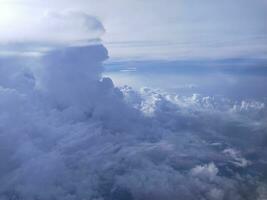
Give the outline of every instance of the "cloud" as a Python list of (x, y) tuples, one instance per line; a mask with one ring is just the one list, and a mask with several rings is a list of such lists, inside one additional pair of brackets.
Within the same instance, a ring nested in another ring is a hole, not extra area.
[(202, 166), (197, 166), (191, 170), (192, 175), (194, 176), (201, 177), (206, 179), (206, 178), (210, 180), (213, 180), (216, 176), (219, 170), (218, 169), (214, 164), (215, 163), (210, 163), (210, 164)]
[[(34, 56), (48, 51), (55, 48), (59, 48), (71, 46), (82, 46), (99, 43), (100, 36), (104, 33), (104, 28), (100, 21), (96, 18), (80, 11), (69, 11), (57, 12), (47, 11), (39, 13), (27, 13), (28, 9), (21, 9), (22, 11), (17, 14), (14, 18), (4, 21), (7, 25), (0, 23), (2, 31), (0, 36), (1, 52), (2, 56), (9, 55), (25, 55)], [(16, 10), (13, 10), (14, 13)]]
[[(45, 1), (37, 0), (33, 1), (29, 0), (2, 0), (0, 8), (0, 21), (1, 30), (10, 30), (4, 37), (12, 36), (14, 33), (22, 32), (17, 36), (22, 39), (22, 37), (26, 31), (32, 32), (31, 36), (35, 38), (46, 33), (44, 37), (53, 36), (45, 39), (51, 41), (57, 38), (62, 42), (71, 42), (68, 40), (76, 40), (72, 33), (83, 38), (86, 31), (84, 26), (80, 26), (83, 17), (74, 17), (77, 21), (70, 32), (68, 26), (64, 21), (64, 27), (68, 30), (66, 34), (62, 31), (55, 31), (54, 33), (47, 33), (48, 28), (38, 26), (42, 14), (54, 10), (57, 14), (65, 10), (76, 10), (96, 16), (100, 19), (108, 31), (102, 38), (105, 45), (110, 50), (110, 57), (115, 60), (127, 60), (131, 59), (140, 60), (158, 59), (167, 60), (200, 59), (208, 59), (247, 58), (266, 58), (266, 30), (265, 26), (266, 10), (266, 2), (263, 0), (239, 0), (233, 1), (227, 0), (218, 2), (214, 1), (206, 0), (202, 2), (196, 2), (193, 0), (169, 0), (167, 4), (162, 0), (153, 0), (142, 1), (130, 0), (126, 1), (120, 0), (113, 1), (83, 0), (72, 1), (68, 0), (58, 0), (57, 2), (50, 0)], [(57, 21), (61, 26), (63, 21), (54, 16), (52, 21)], [(37, 26), (32, 30), (28, 27), (28, 22)], [(3, 29), (3, 20), (2, 19), (8, 19), (6, 24)], [(44, 22), (51, 22), (50, 18), (44, 18)], [(57, 30), (60, 26), (55, 25)], [(34, 33), (39, 29), (38, 34)], [(161, 5), (165, 5), (164, 9)], [(3, 52), (7, 54), (11, 52)]]
[[(23, 39), (16, 33), (10, 36), (9, 45), (16, 42), (14, 49), (19, 52), (25, 48), (34, 51), (36, 47), (49, 47), (49, 51), (44, 51), (40, 57), (0, 57), (0, 199), (7, 200), (13, 199), (68, 200), (88, 199), (92, 200), (109, 199), (124, 200), (141, 199), (170, 200), (179, 198), (183, 199), (230, 200), (255, 199), (264, 197), (266, 185), (266, 103), (254, 100), (236, 102), (228, 99), (201, 95), (183, 96), (146, 88), (136, 91), (128, 87), (116, 88), (111, 79), (102, 77), (102, 64), (108, 57), (107, 49), (101, 44), (87, 43), (90, 39), (98, 39), (98, 33), (103, 31), (101, 23), (85, 14), (72, 12), (63, 14), (49, 14), (42, 25), (31, 26), (30, 33), (21, 31), (28, 37)], [(43, 34), (41, 30), (48, 28), (51, 32)]]
[[(98, 93), (98, 85), (95, 83), (99, 80), (102, 71), (102, 67), (101, 62), (108, 58), (107, 50), (101, 44), (96, 46), (72, 47), (60, 50), (51, 51), (42, 58), (43, 70), (40, 74), (40, 79), (38, 87), (39, 87), (49, 94), (51, 96), (55, 98), (60, 98), (57, 100), (61, 103), (64, 101), (72, 101), (72, 103), (77, 103), (74, 101), (82, 101), (78, 103), (79, 105), (83, 101), (88, 102), (96, 95), (93, 93)], [(114, 85), (111, 85), (107, 84), (108, 89)]]
[[(150, 199), (195, 199), (201, 197), (208, 200), (239, 199), (257, 199), (264, 195), (264, 177), (266, 162), (266, 112), (265, 102), (231, 101), (225, 98), (207, 97), (201, 95), (183, 96), (146, 88), (138, 92), (129, 87), (119, 88), (114, 86), (112, 80), (101, 76), (102, 62), (108, 57), (106, 48), (101, 45), (60, 48), (51, 51), (36, 62), (39, 68), (23, 68), (6, 60), (0, 67), (2, 73), (6, 75), (1, 77), (0, 100), (0, 199), (7, 200), (12, 198), (49, 200), (54, 199)], [(13, 67), (3, 67), (9, 64)]]

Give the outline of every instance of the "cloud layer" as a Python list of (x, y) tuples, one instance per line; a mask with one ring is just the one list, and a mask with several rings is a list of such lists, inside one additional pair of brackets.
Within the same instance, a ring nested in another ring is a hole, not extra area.
[(146, 88), (138, 92), (128, 87), (115, 88), (111, 79), (101, 77), (102, 62), (107, 58), (107, 50), (101, 45), (80, 47), (70, 47), (49, 52), (39, 60), (39, 71), (18, 67), (5, 68), (5, 65), (0, 65), (1, 74), (6, 74), (1, 78), (0, 99), (0, 200), (20, 199), (38, 199), (42, 200), (61, 199), (67, 200), (90, 199), (130, 199), (193, 199), (221, 200), (254, 199), (262, 200), (266, 197), (266, 108), (264, 102), (252, 101), (233, 102), (225, 98), (206, 97), (201, 95), (185, 96), (174, 95)]
[[(83, 199), (96, 200), (144, 200), (148, 199), (161, 200), (186, 199), (221, 200), (266, 200), (266, 168), (267, 118), (266, 103), (255, 100), (234, 102), (226, 98), (218, 98), (198, 95), (186, 96), (165, 93), (161, 91), (145, 88), (138, 92), (129, 87), (117, 88), (111, 79), (102, 77), (102, 64), (108, 57), (107, 49), (101, 44), (89, 41), (99, 39), (99, 34), (103, 32), (103, 27), (98, 20), (81, 12), (67, 12), (63, 13), (51, 13), (44, 17), (31, 19), (7, 28), (1, 40), (3, 49), (8, 53), (43, 53), (38, 57), (5, 57), (0, 56), (0, 200), (54, 200), (79, 200)], [(12, 29), (13, 26), (21, 26), (21, 35)], [(7, 39), (8, 45), (3, 44)]]

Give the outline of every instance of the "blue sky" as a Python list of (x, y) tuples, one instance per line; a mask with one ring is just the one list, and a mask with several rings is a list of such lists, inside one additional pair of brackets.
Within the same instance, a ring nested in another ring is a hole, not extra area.
[[(82, 45), (88, 40), (96, 40), (101, 39), (109, 51), (110, 61), (133, 60), (166, 60), (231, 59), (235, 58), (258, 59), (266, 59), (267, 51), (267, 28), (266, 24), (267, 16), (267, 0), (224, 0), (220, 1), (210, 0), (199, 1), (193, 0), (148, 0), (144, 1), (138, 0), (117, 0), (113, 1), (103, 0), (79, 0), (75, 1), (68, 0), (48, 1), (34, 0), (1, 0), (0, 5), (0, 19), (1, 33), (0, 37), (1, 55), (9, 55), (14, 51), (19, 54), (33, 55), (51, 46), (64, 45)], [(92, 20), (90, 28), (84, 26), (84, 16), (80, 13), (85, 13), (95, 17), (96, 21)], [(66, 21), (54, 20), (58, 15), (64, 16)], [(95, 25), (97, 20), (102, 23), (103, 27)], [(73, 12), (81, 14), (61, 14), (65, 12)], [(48, 25), (52, 20), (56, 23)]]

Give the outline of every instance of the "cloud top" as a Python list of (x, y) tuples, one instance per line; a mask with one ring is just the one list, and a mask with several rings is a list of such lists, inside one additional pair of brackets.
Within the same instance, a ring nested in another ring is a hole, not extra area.
[[(27, 9), (20, 9), (17, 14), (11, 17), (6, 16), (6, 20), (0, 21), (1, 30), (0, 41), (0, 53), (5, 54), (11, 54), (16, 52), (23, 53), (42, 53), (54, 48), (74, 46), (83, 46), (98, 42), (101, 36), (104, 32), (104, 28), (101, 22), (97, 18), (80, 11), (44, 12), (40, 14), (34, 13), (27, 13)], [(16, 12), (15, 8), (12, 12)]]

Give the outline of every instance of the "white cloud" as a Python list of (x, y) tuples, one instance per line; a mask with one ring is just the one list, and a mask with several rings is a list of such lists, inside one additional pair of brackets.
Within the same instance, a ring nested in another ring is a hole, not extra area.
[(202, 166), (197, 166), (191, 170), (192, 175), (195, 176), (202, 178), (207, 179), (212, 181), (216, 177), (219, 170), (218, 169), (214, 164), (215, 163), (210, 163), (210, 164)]
[(239, 154), (241, 153), (235, 150), (236, 149), (228, 148), (230, 149), (226, 149), (222, 152), (230, 156), (233, 160), (232, 162), (236, 165), (240, 167), (247, 167), (250, 163), (249, 161), (244, 158)]
[[(65, 11), (61, 12), (43, 11), (38, 7), (36, 12), (32, 7), (29, 6), (25, 8), (21, 7), (17, 8), (19, 13), (14, 13), (14, 16), (0, 22), (1, 29), (0, 42), (1, 56), (16, 55), (32, 55), (45, 52), (55, 48), (59, 48), (69, 46), (83, 46), (99, 42), (100, 37), (104, 32), (103, 26), (99, 20), (94, 17), (80, 11)], [(9, 12), (17, 12), (16, 9), (8, 9)]]

